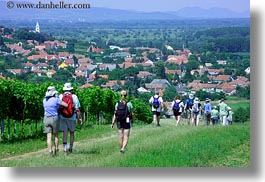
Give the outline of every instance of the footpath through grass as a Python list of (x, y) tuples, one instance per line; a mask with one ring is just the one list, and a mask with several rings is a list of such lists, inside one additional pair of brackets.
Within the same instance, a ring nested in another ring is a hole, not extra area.
[(126, 153), (122, 155), (119, 151), (117, 129), (111, 130), (109, 125), (95, 126), (87, 130), (81, 130), (82, 134), (78, 138), (75, 144), (73, 154), (65, 155), (61, 150), (58, 157), (50, 158), (45, 145), (45, 141), (41, 140), (34, 142), (41, 142), (45, 149), (32, 153), (27, 153), (23, 155), (12, 157), (0, 156), (0, 166), (21, 167), (250, 167), (250, 123), (240, 124), (234, 124), (231, 126), (209, 126), (207, 127), (203, 126), (195, 127), (182, 124), (176, 127), (174, 119), (164, 119), (161, 123), (161, 127), (155, 127), (153, 124), (133, 127)]

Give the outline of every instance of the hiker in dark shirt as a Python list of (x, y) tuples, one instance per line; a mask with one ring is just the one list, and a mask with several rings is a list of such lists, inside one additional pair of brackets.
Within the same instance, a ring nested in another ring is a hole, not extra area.
[(115, 111), (113, 117), (112, 116), (112, 121), (111, 128), (114, 128), (115, 119), (117, 122), (118, 134), (119, 138), (120, 152), (123, 153), (125, 152), (127, 144), (129, 139), (130, 131), (134, 118), (133, 110), (133, 106), (131, 102), (128, 102), (126, 98), (127, 96), (127, 92), (124, 90), (122, 90), (120, 94), (121, 96), (121, 100), (115, 104)]

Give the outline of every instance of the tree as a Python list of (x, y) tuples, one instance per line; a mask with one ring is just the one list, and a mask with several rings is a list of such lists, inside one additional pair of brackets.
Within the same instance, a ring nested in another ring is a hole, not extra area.
[(0, 47), (4, 45), (4, 42), (2, 36), (0, 36)]
[(172, 101), (175, 97), (177, 95), (177, 91), (175, 86), (171, 86), (166, 88), (164, 93), (163, 96), (163, 100), (166, 101)]
[(166, 79), (165, 68), (164, 62), (162, 61), (158, 61), (155, 65), (155, 73), (157, 77), (157, 78), (162, 79)]

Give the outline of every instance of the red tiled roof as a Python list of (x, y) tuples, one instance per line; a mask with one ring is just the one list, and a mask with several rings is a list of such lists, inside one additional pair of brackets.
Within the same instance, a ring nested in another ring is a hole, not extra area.
[(168, 63), (178, 64), (179, 65), (188, 63), (188, 59), (187, 56), (183, 55), (179, 56), (173, 55), (169, 55), (166, 61)]
[(86, 84), (85, 84), (79, 87), (82, 89), (94, 86), (94, 85), (88, 83)]
[(215, 81), (228, 81), (229, 80), (231, 76), (229, 75), (218, 75), (218, 76), (211, 78)]
[(139, 73), (137, 75), (138, 78), (142, 78), (145, 77), (153, 75), (149, 72), (147, 71), (139, 71)]

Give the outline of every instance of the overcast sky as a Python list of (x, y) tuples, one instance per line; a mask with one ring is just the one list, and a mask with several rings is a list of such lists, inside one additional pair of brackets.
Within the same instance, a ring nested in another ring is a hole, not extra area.
[[(250, 9), (250, 0), (64, 0), (65, 3), (69, 2), (80, 3), (89, 3), (91, 6), (91, 8), (96, 7), (102, 7), (118, 9), (131, 10), (135, 10), (148, 12), (155, 11), (174, 11), (180, 9), (184, 7), (193, 7), (195, 6), (208, 9), (214, 7), (220, 7), (229, 9), (238, 12), (246, 11)], [(58, 2), (61, 0), (13, 0), (16, 1), (26, 1), (38, 3), (40, 1), (44, 3), (50, 2)]]

